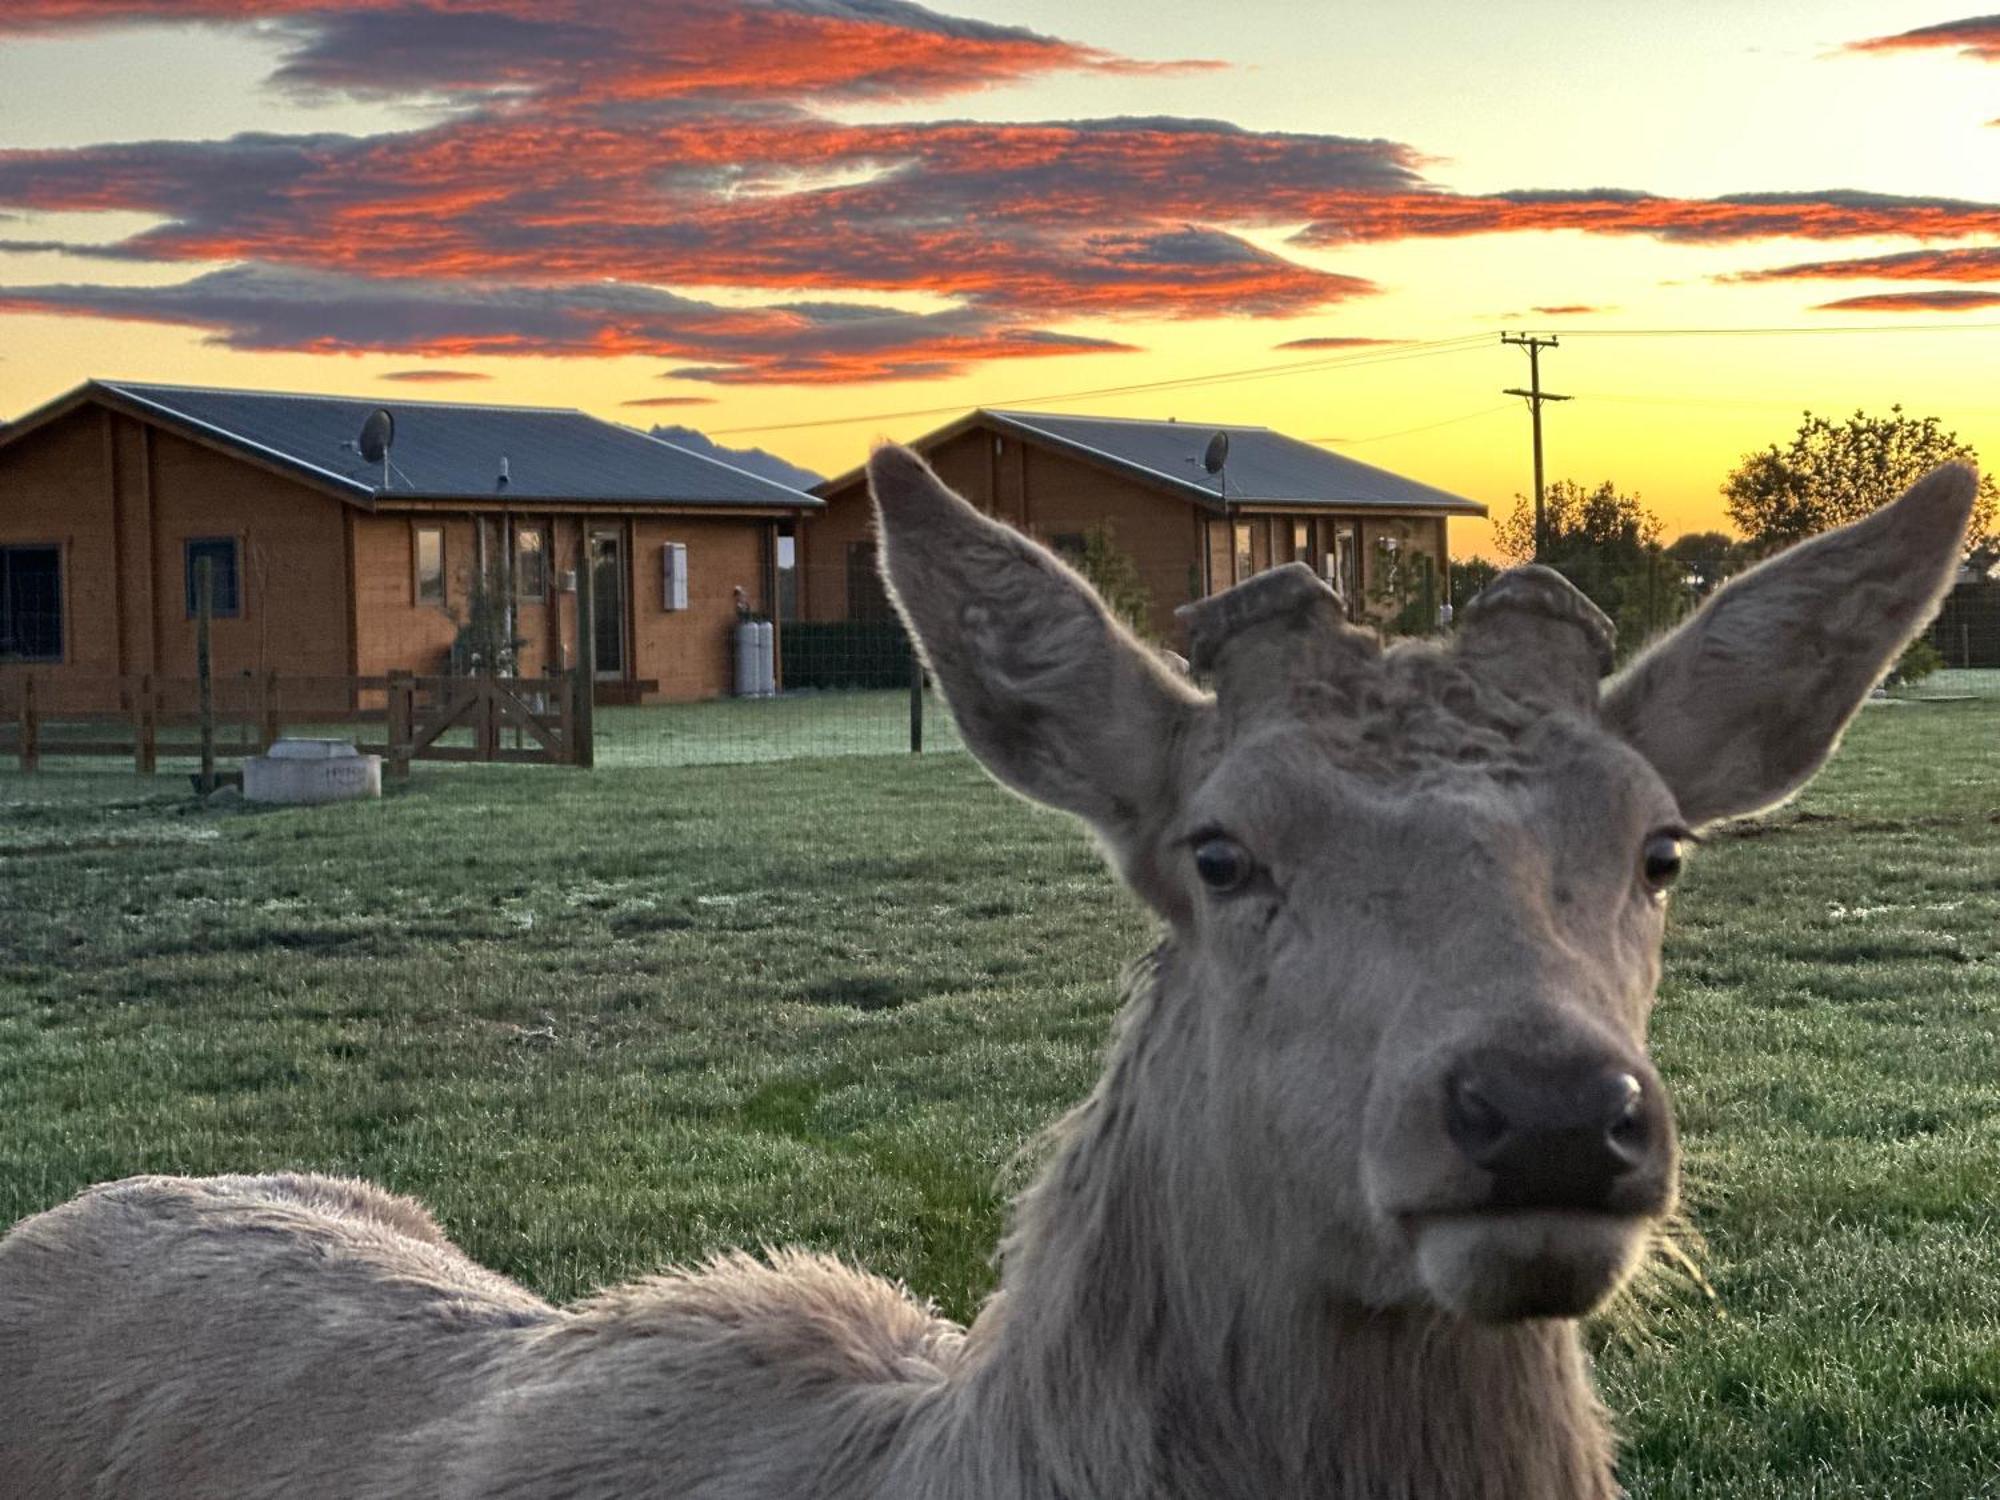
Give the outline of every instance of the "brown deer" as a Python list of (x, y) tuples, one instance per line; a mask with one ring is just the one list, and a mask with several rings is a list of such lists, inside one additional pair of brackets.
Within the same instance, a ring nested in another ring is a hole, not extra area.
[(327, 1178), (136, 1179), (91, 1190), (0, 1240), (0, 1492), (10, 1497), (674, 1497), (683, 1500), (1285, 1500), (1295, 1496), (1600, 1500), (1615, 1495), (1612, 1439), (1575, 1326), (1632, 1271), (1676, 1197), (1676, 1144), (1666, 1092), (1645, 1051), (1666, 903), (1691, 830), (1783, 799), (1812, 775), (1869, 689), (1934, 608), (1955, 567), (1974, 487), (1966, 469), (1940, 470), (1873, 517), (1795, 548), (1734, 583), (1603, 690), (1612, 637), (1603, 615), (1550, 571), (1510, 571), (1467, 610), (1455, 643), (1381, 646), (1305, 568), (1273, 571), (1186, 611), (1197, 690), (1114, 624), (1085, 585), (1050, 553), (954, 498), (913, 454), (886, 448), (871, 463), (891, 586), (973, 750), (1006, 785), (1085, 819), (1166, 932), (1135, 981), (1099, 1086), (1061, 1127), (1048, 1166), (1015, 1206), (997, 1295), (963, 1331), (895, 1288), (816, 1254), (731, 1255), (558, 1310), (465, 1259), (414, 1203)]

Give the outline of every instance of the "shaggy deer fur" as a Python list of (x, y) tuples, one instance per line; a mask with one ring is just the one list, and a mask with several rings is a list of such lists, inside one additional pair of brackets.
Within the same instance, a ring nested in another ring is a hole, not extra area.
[(1469, 610), (1456, 644), (1381, 647), (1304, 568), (1280, 569), (1188, 610), (1194, 670), (1214, 680), (1210, 698), (1129, 638), (1053, 555), (953, 498), (911, 453), (886, 448), (871, 463), (891, 583), (973, 749), (1011, 787), (1085, 818), (1168, 932), (1135, 984), (1099, 1087), (1063, 1126), (1048, 1167), (1015, 1207), (999, 1291), (968, 1331), (945, 1323), (894, 1287), (815, 1254), (734, 1255), (558, 1310), (465, 1259), (418, 1206), (363, 1185), (308, 1177), (126, 1180), (19, 1224), (0, 1245), (0, 1493), (10, 1497), (673, 1497), (682, 1500), (1288, 1500), (1297, 1497), (1602, 1500), (1615, 1494), (1611, 1440), (1573, 1323), (1617, 1287), (1674, 1201), (1672, 1118), (1643, 1040), (1658, 974), (1664, 898), (1687, 827), (1769, 806), (1812, 774), (1873, 682), (1933, 609), (1953, 570), (1974, 486), (1967, 470), (1941, 470), (1869, 520), (1798, 547), (1736, 582), (1599, 695), (1611, 638), (1604, 618), (1551, 572), (1516, 569)]

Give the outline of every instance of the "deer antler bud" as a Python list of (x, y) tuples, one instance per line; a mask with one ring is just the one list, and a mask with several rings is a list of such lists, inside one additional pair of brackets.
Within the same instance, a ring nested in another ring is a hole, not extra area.
[(1555, 698), (1580, 705), (1595, 704), (1598, 695), (1597, 680), (1613, 668), (1617, 630), (1609, 617), (1558, 571), (1531, 563), (1502, 573), (1467, 605), (1461, 616), (1460, 654), (1481, 665), (1502, 688), (1523, 699)]
[(1219, 594), (1181, 607), (1175, 612), (1187, 629), (1190, 665), (1195, 673), (1213, 677), (1226, 713), (1232, 718), (1290, 704), (1294, 686), (1325, 687), (1357, 666), (1378, 661), (1381, 647), (1372, 634), (1347, 624), (1339, 596), (1307, 566), (1293, 562), (1263, 573)]

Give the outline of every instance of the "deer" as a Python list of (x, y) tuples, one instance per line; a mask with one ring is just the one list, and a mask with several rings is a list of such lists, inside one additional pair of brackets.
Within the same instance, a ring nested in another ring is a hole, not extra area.
[(1086, 823), (1117, 874), (1159, 918), (1159, 945), (1135, 967), (1099, 1082), (1054, 1131), (1041, 1171), (1011, 1206), (994, 1293), (963, 1328), (898, 1286), (815, 1252), (729, 1253), (558, 1308), (470, 1260), (414, 1201), (334, 1176), (142, 1177), (96, 1187), (18, 1224), (0, 1243), (0, 1492), (12, 1497), (671, 1497), (680, 1500), (1609, 1500), (1618, 1494), (1613, 1424), (1596, 1394), (1579, 1324), (1635, 1274), (1678, 1202), (1678, 1149), (1668, 1092), (1646, 1049), (1669, 893), (1701, 828), (1778, 804), (1819, 769), (1871, 688), (1935, 609), (1956, 567), (1975, 487), (1969, 469), (1942, 468), (1866, 519), (1795, 546), (1739, 578), (1614, 676), (1611, 622), (1557, 573), (1531, 564), (1504, 572), (1465, 610), (1451, 639), (1383, 644), (1307, 566), (1283, 565), (1184, 608), (1191, 679), (1127, 631), (1056, 555), (953, 495), (915, 453), (884, 446), (869, 461), (887, 583), (971, 751), (1004, 786)]

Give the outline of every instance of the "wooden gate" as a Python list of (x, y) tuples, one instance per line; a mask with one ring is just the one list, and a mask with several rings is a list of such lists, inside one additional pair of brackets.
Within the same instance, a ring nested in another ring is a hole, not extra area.
[[(587, 724), (579, 726), (575, 688), (571, 677), (528, 679), (485, 676), (425, 678), (395, 673), (389, 677), (387, 746), (392, 774), (406, 774), (410, 760), (496, 762), (589, 765)], [(442, 738), (453, 729), (470, 729), (472, 744), (443, 744)]]

